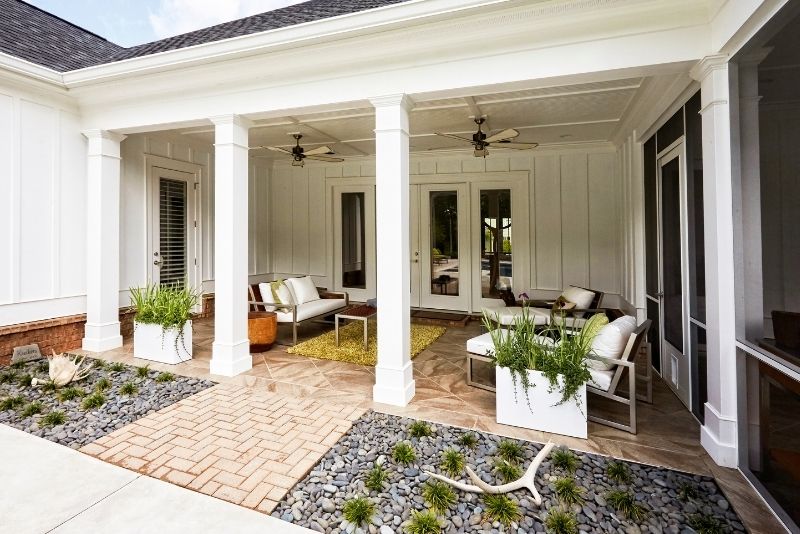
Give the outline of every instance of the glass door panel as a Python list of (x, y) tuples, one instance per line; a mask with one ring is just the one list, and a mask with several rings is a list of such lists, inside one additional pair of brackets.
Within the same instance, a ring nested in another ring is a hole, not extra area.
[(366, 246), (365, 203), (365, 194), (361, 192), (350, 192), (341, 194), (341, 243), (342, 249), (341, 284), (343, 288), (366, 289), (366, 277), (367, 269)]
[(499, 298), (502, 290), (511, 289), (513, 280), (512, 252), (513, 248), (512, 239), (511, 189), (497, 189), (495, 190), (482, 190), (480, 194), (481, 248), (480, 264), (481, 276), (481, 296), (486, 299)]
[(431, 258), (430, 273), (430, 292), (434, 294), (459, 296), (460, 291), (460, 279), (458, 235), (458, 191), (432, 191), (429, 193)]
[(333, 190), (334, 206), (334, 290), (348, 292), (350, 300), (362, 302), (375, 296), (376, 282), (375, 203), (374, 186), (335, 186)]

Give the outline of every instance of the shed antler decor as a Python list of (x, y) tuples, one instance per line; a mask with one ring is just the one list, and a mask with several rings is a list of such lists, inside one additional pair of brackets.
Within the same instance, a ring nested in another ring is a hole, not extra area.
[(91, 367), (81, 367), (85, 361), (85, 356), (73, 356), (62, 354), (57, 354), (53, 350), (53, 355), (49, 362), (49, 376), (51, 380), (57, 387), (61, 387), (73, 382), (79, 381), (88, 376), (92, 369)]

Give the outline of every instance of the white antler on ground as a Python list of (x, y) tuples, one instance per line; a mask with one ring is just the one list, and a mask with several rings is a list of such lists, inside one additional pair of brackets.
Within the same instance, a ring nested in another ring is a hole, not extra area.
[(467, 473), (474, 485), (466, 484), (429, 471), (425, 471), (426, 474), (433, 478), (447, 483), (463, 491), (478, 493), (488, 493), (495, 494), (506, 493), (520, 489), (525, 488), (529, 489), (533, 495), (534, 503), (538, 506), (542, 504), (542, 499), (538, 491), (535, 486), (535, 477), (539, 467), (543, 460), (547, 457), (554, 446), (553, 442), (547, 442), (542, 448), (533, 460), (523, 476), (518, 480), (498, 486), (493, 486), (483, 481), (470, 467), (466, 467)]
[(53, 356), (49, 361), (49, 377), (54, 384), (59, 387), (64, 386), (74, 381), (78, 381), (86, 377), (91, 372), (91, 368), (81, 368), (85, 360), (85, 356), (74, 356), (71, 358), (63, 354), (57, 355), (53, 350)]

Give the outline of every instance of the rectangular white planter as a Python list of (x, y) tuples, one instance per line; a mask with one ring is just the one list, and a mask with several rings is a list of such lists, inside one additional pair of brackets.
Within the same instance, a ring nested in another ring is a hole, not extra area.
[(563, 404), (556, 406), (562, 396), (557, 389), (549, 394), (549, 380), (539, 371), (528, 371), (529, 381), (532, 387), (528, 390), (529, 407), (521, 381), (517, 379), (516, 396), (511, 372), (508, 368), (496, 367), (496, 419), (499, 424), (503, 424), (581, 438), (587, 438), (586, 395), (585, 385), (579, 389), (580, 408), (573, 398)]
[(187, 321), (183, 328), (183, 339), (177, 339), (179, 332), (175, 327), (164, 331), (161, 325), (151, 324), (145, 324), (134, 322), (134, 357), (169, 364), (175, 364), (192, 359), (192, 321)]

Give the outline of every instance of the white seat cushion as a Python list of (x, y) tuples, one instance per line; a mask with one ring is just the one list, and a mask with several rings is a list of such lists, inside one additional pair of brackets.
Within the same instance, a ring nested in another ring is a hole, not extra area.
[[(487, 332), (479, 336), (469, 339), (466, 344), (467, 352), (487, 356), (494, 351), (494, 346), (491, 333)], [(537, 336), (534, 337), (538, 343), (548, 346), (554, 346), (556, 342), (552, 339), (544, 336)], [(504, 336), (508, 335), (509, 330), (505, 329), (500, 329), (501, 335)]]
[[(513, 326), (517, 318), (523, 315), (523, 307), (499, 307), (495, 308), (483, 308), (482, 313), (502, 326)], [(546, 317), (533, 313), (533, 307), (529, 311), (529, 319), (537, 326), (546, 325), (549, 321), (549, 313)]]
[(320, 297), (313, 280), (311, 277), (303, 277), (299, 278), (290, 278), (285, 281), (291, 289), (297, 304), (302, 304), (320, 299)]
[[(592, 342), (591, 352), (598, 356), (611, 359), (617, 359), (621, 358), (631, 335), (636, 328), (636, 319), (631, 316), (624, 316), (602, 327), (595, 337)], [(605, 371), (614, 369), (616, 366), (608, 364), (592, 359), (588, 359), (588, 363), (589, 367), (597, 370)]]
[(590, 367), (589, 369), (591, 376), (590, 382), (587, 384), (603, 391), (608, 391), (615, 372), (612, 370), (599, 370)]
[[(307, 302), (297, 307), (297, 320), (301, 321), (340, 309), (346, 305), (346, 299), (318, 299), (318, 300)], [(292, 313), (277, 311), (277, 319), (279, 323), (292, 323)]]

